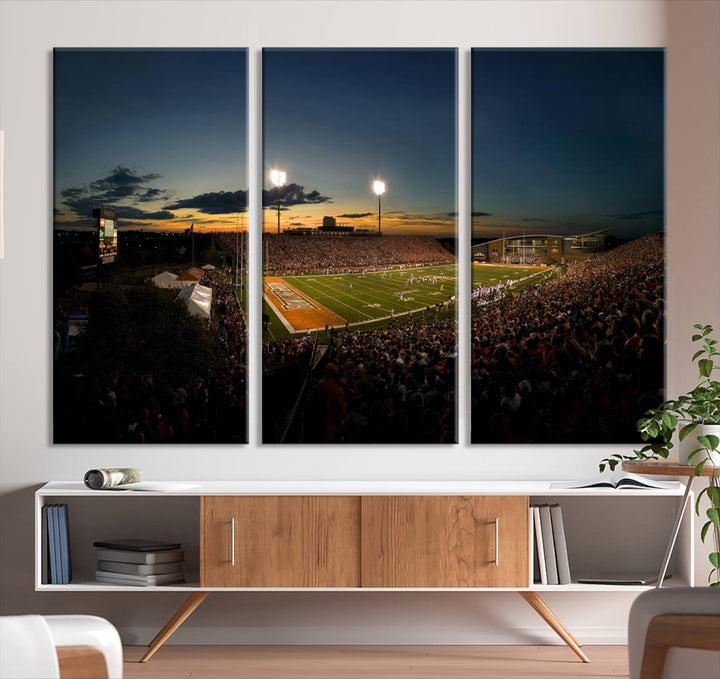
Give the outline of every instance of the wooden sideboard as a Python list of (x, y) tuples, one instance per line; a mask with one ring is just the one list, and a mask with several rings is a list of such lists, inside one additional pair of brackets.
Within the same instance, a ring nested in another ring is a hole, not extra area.
[[(185, 591), (189, 596), (150, 644), (143, 661), (147, 661), (206, 598), (213, 591), (386, 591), (390, 590), (455, 591), (516, 591), (583, 661), (588, 662), (577, 641), (539, 595), (545, 591), (641, 591), (647, 588), (576, 584), (555, 586), (533, 584), (530, 503), (559, 501), (564, 508), (571, 560), (610, 570), (619, 559), (645, 558), (629, 547), (635, 543), (634, 535), (618, 534), (616, 549), (607, 537), (586, 535), (613, 521), (613, 511), (638, 517), (673, 515), (684, 489), (680, 483), (672, 491), (552, 490), (550, 482), (439, 482), (435, 483), (367, 482), (202, 482), (165, 492), (91, 491), (73, 482), (50, 482), (36, 492), (36, 587), (37, 591)], [(181, 542), (186, 549), (188, 584), (150, 588), (103, 584), (92, 580), (95, 567), (92, 540), (133, 536), (161, 538)], [(75, 575), (70, 585), (51, 585), (41, 582), (41, 508), (53, 502), (67, 502), (71, 518), (71, 545)], [(688, 558), (679, 563), (677, 584), (692, 584), (692, 515), (687, 516), (682, 538)], [(667, 532), (642, 525), (638, 528), (645, 545), (662, 544)], [(646, 563), (656, 565), (652, 553)]]

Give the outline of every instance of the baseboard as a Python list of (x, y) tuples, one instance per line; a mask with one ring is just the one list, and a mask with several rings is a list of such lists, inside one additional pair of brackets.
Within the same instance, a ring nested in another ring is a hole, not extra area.
[[(502, 627), (488, 628), (414, 626), (400, 627), (379, 626), (287, 627), (278, 626), (260, 627), (194, 627), (190, 625), (178, 630), (167, 643), (181, 645), (559, 645), (563, 643), (553, 631), (544, 626)], [(627, 626), (607, 627), (588, 626), (584, 627), (573, 627), (571, 631), (582, 645), (625, 645), (627, 641)], [(146, 645), (159, 630), (138, 627), (118, 628), (124, 645)]]

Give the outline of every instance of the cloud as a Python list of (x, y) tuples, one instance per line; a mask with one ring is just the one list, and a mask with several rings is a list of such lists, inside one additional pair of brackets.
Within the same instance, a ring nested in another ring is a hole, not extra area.
[(164, 209), (168, 210), (187, 209), (185, 208), (195, 209), (204, 214), (228, 214), (240, 212), (244, 212), (247, 208), (247, 191), (241, 190), (235, 191), (226, 191), (210, 192), (197, 195), (191, 198), (179, 199), (164, 207)]
[(629, 213), (618, 215), (610, 215), (619, 220), (634, 220), (646, 218), (646, 217), (659, 216), (664, 214), (664, 211), (660, 210), (655, 210), (651, 211), (643, 211), (639, 212)]
[(291, 221), (290, 226), (303, 226), (306, 225), (302, 222), (292, 222)]
[(263, 206), (267, 208), (276, 208), (279, 200), (280, 205), (285, 207), (304, 204), (316, 204), (326, 202), (331, 202), (331, 198), (326, 196), (322, 196), (317, 189), (305, 194), (304, 187), (294, 183), (281, 187), (275, 187), (269, 190), (263, 190)]
[(165, 209), (153, 211), (146, 211), (133, 205), (137, 203), (147, 203), (167, 196), (168, 192), (164, 189), (147, 186), (148, 183), (160, 178), (160, 174), (152, 173), (141, 175), (128, 167), (116, 166), (109, 174), (86, 185), (64, 188), (60, 192), (64, 204), (80, 218), (91, 218), (93, 208), (107, 207), (117, 209), (119, 219), (164, 220), (172, 219), (176, 216)]
[[(475, 211), (471, 212), (471, 217), (476, 217), (491, 216), (492, 213), (490, 213), (479, 211)], [(451, 212), (446, 213), (446, 216), (451, 217), (456, 217), (458, 213), (455, 211)]]
[(376, 214), (372, 212), (367, 212), (365, 213), (348, 213), (339, 215), (338, 218), (343, 218), (354, 219), (361, 218), (369, 216)]
[(535, 217), (527, 217), (522, 219), (521, 221), (525, 222), (540, 223), (547, 223), (549, 220), (544, 219)]

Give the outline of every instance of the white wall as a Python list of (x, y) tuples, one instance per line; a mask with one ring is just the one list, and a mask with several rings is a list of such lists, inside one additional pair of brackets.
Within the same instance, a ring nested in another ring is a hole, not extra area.
[[(251, 403), (252, 441), (244, 447), (51, 446), (51, 326), (52, 46), (249, 46), (253, 100), (250, 120), (250, 191), (260, 195), (260, 49), (264, 46), (457, 46), (460, 50), (460, 222), (467, 237), (469, 220), (469, 48), (491, 46), (668, 47), (668, 385), (671, 393), (689, 387), (695, 374), (689, 365), (691, 323), (720, 321), (720, 160), (720, 51), (718, 40), (720, 2), (646, 2), (641, 0), (458, 2), (112, 2), (3, 0), (0, 6), (0, 129), (6, 130), (5, 213), (5, 260), (0, 261), (0, 478), (2, 493), (2, 612), (89, 612), (105, 615), (120, 626), (127, 641), (147, 641), (180, 602), (182, 596), (168, 593), (123, 595), (33, 593), (32, 576), (32, 492), (47, 479), (80, 480), (85, 469), (101, 466), (140, 466), (148, 479), (429, 479), (576, 478), (594, 474), (597, 460), (612, 451), (594, 446), (468, 446), (467, 383), (461, 391), (461, 444), (449, 448), (259, 446), (259, 348), (252, 347)], [(536, 643), (553, 637), (518, 597), (508, 594), (364, 594), (228, 594), (212, 597), (174, 638), (179, 642), (483, 642)], [(582, 641), (622, 641), (630, 595), (577, 595), (561, 593), (546, 598)], [(468, 365), (468, 309), (461, 315), (461, 365)], [(256, 207), (249, 217), (258, 234), (260, 212)], [(260, 249), (256, 234), (252, 259), (257, 263)], [(250, 321), (260, 315), (256, 295)], [(704, 564), (698, 567), (699, 583), (706, 577)]]

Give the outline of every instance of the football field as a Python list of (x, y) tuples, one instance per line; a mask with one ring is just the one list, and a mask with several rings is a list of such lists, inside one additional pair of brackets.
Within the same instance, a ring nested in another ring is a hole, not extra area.
[[(277, 339), (312, 330), (324, 328), (326, 323), (332, 327), (344, 327), (345, 323), (356, 329), (374, 327), (395, 317), (422, 310), (446, 302), (458, 293), (457, 264), (373, 272), (362, 274), (339, 274), (271, 277), (263, 280), (263, 311), (270, 317), (266, 339)], [(488, 285), (526, 278), (545, 270), (539, 267), (480, 265), (472, 268), (472, 286)]]

